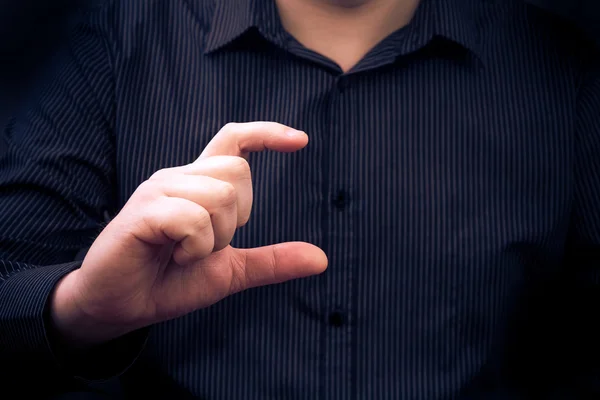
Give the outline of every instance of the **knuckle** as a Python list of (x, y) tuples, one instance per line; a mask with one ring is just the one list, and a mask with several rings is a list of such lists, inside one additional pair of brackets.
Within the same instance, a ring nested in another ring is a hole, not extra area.
[(221, 206), (229, 206), (235, 204), (237, 201), (237, 195), (235, 187), (231, 183), (227, 182), (223, 182), (217, 190), (217, 197)]
[(173, 168), (165, 168), (157, 171), (152, 174), (148, 180), (151, 181), (158, 180), (162, 180), (166, 179), (171, 176), (173, 172)]
[(146, 180), (139, 185), (136, 191), (136, 193), (144, 199), (154, 198), (160, 191), (159, 186), (156, 180)]
[(242, 157), (232, 157), (230, 162), (231, 164), (230, 169), (235, 177), (238, 179), (246, 179), (250, 178), (251, 173), (251, 169), (249, 164), (247, 160)]
[(204, 229), (201, 233), (197, 234), (194, 241), (197, 252), (199, 256), (205, 256), (209, 255), (213, 252), (215, 243), (215, 239), (214, 235), (208, 233)]
[(160, 233), (164, 227), (164, 221), (160, 218), (160, 214), (158, 214), (155, 207), (150, 206), (142, 209), (138, 215), (137, 221), (135, 223), (136, 227), (140, 230), (149, 230), (154, 237), (160, 236)]
[(233, 122), (229, 122), (222, 127), (221, 132), (226, 133), (232, 133), (239, 125), (239, 123)]
[(196, 213), (193, 218), (193, 231), (198, 232), (206, 230), (211, 224), (211, 217), (208, 211), (201, 207)]
[(232, 293), (236, 293), (241, 291), (248, 287), (248, 280), (246, 268), (246, 260), (241, 256), (234, 256), (229, 259), (229, 262), (232, 274), (231, 273), (231, 278), (229, 292)]
[(237, 225), (239, 227), (245, 226), (249, 221), (250, 217), (250, 214), (248, 213), (239, 217)]

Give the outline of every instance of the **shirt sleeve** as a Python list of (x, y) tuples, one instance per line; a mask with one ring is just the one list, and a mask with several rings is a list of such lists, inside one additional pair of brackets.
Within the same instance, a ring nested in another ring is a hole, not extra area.
[(114, 163), (115, 147), (113, 136), (114, 117), (113, 38), (110, 27), (113, 19), (110, 2), (83, 14), (65, 48), (58, 56), (52, 72), (44, 87), (26, 102), (4, 131), (8, 147), (0, 161), (0, 367), (9, 366), (12, 371), (25, 367), (30, 377), (34, 374), (44, 375), (51, 371), (63, 369), (71, 374), (100, 379), (118, 373), (130, 364), (143, 345), (144, 335), (134, 333), (99, 351), (76, 360), (66, 357), (52, 338), (47, 316), (48, 299), (55, 285), (64, 275), (80, 266), (75, 260), (77, 253), (91, 244), (102, 228), (106, 213), (113, 213), (116, 188)]
[(592, 56), (580, 88), (577, 106), (577, 118), (574, 154), (574, 188), (573, 209), (571, 217), (571, 228), (566, 249), (565, 268), (573, 290), (569, 292), (570, 302), (567, 313), (570, 317), (563, 328), (572, 332), (572, 342), (565, 344), (575, 358), (572, 368), (577, 386), (585, 397), (595, 398), (600, 396), (600, 58), (598, 52), (590, 52)]

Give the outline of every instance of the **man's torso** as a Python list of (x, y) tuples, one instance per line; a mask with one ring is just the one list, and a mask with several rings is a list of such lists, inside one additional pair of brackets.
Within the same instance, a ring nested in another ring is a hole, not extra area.
[(364, 398), (441, 399), (515, 391), (521, 384), (537, 385), (528, 375), (531, 367), (546, 374), (560, 366), (543, 349), (553, 338), (549, 329), (554, 306), (546, 302), (561, 278), (562, 260), (571, 208), (577, 65), (538, 36), (525, 7), (494, 1), (472, 8), (473, 24), (461, 27), (462, 19), (442, 29), (451, 37), (425, 44), (436, 29), (426, 28), (427, 14), (419, 28), (386, 41), (348, 74), (342, 74), (334, 65), (282, 38), (266, 23), (266, 40), (256, 28), (214, 46), (230, 29), (215, 25), (220, 8), (209, 1), (150, 1), (133, 12), (126, 7), (136, 2), (128, 1), (121, 7), (118, 50), (114, 54), (116, 167), (119, 184), (118, 203), (121, 207), (138, 185), (158, 169), (192, 162), (215, 133), (226, 123), (269, 119), (306, 131), (311, 139), (307, 148), (295, 154), (263, 153), (250, 155), (254, 187), (254, 207), (250, 223), (236, 233), (233, 246), (249, 247), (293, 240), (308, 241), (322, 247), (330, 259), (325, 275), (242, 292), (206, 309), (153, 328), (147, 349), (130, 376), (161, 378), (188, 393), (208, 399), (249, 398)]

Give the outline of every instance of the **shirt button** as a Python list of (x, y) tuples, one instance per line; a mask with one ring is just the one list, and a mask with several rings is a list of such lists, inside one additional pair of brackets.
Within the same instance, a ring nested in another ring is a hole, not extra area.
[(349, 203), (348, 196), (344, 191), (341, 191), (337, 193), (332, 202), (334, 206), (340, 210), (344, 209), (348, 204)]
[(329, 324), (335, 327), (341, 327), (345, 325), (347, 321), (347, 318), (345, 314), (339, 311), (335, 311), (330, 314), (328, 320), (329, 320)]

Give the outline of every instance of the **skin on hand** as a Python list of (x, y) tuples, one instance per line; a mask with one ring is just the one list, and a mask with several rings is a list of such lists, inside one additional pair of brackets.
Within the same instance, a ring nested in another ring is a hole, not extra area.
[(198, 309), (207, 307), (232, 294), (253, 287), (278, 283), (323, 272), (327, 266), (327, 258), (321, 249), (309, 243), (291, 242), (250, 249), (236, 249), (229, 245), (236, 229), (249, 221), (252, 205), (252, 184), (250, 170), (246, 158), (250, 152), (269, 150), (291, 152), (302, 149), (309, 142), (306, 134), (274, 122), (253, 122), (241, 124), (227, 124), (210, 142), (197, 160), (189, 165), (161, 170), (139, 186), (121, 211), (100, 234), (88, 252), (81, 268), (69, 274), (57, 284), (51, 300), (51, 315), (56, 330), (63, 339), (77, 346), (89, 346), (115, 338), (140, 328), (184, 315)]

